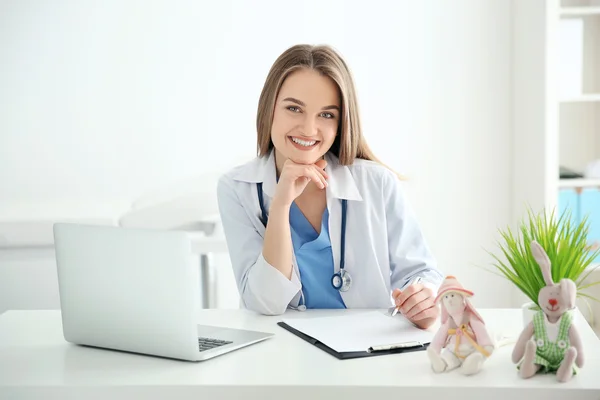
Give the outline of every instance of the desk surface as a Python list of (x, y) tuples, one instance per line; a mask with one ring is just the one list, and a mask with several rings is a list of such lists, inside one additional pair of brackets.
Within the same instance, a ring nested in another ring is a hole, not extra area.
[[(201, 310), (197, 322), (226, 326), (275, 332), (274, 338), (204, 362), (193, 363), (72, 345), (63, 340), (60, 311), (8, 311), (0, 316), (0, 398), (39, 399), (104, 398), (196, 399), (209, 398), (230, 399), (237, 398), (252, 399), (279, 398), (304, 400), (318, 396), (343, 399), (392, 398), (399, 396), (452, 399), (483, 398), (487, 400), (529, 398), (534, 395), (544, 399), (600, 399), (600, 341), (579, 313), (577, 320), (585, 346), (587, 364), (570, 383), (557, 383), (553, 375), (539, 376), (529, 380), (520, 379), (510, 359), (512, 344), (499, 348), (477, 376), (466, 377), (455, 371), (438, 375), (432, 372), (425, 351), (340, 361), (275, 325), (283, 317), (258, 315), (245, 310)], [(520, 309), (479, 310), (493, 332), (514, 336), (520, 332), (522, 318)], [(358, 311), (319, 311), (304, 312), (289, 311), (285, 318), (298, 318)]]

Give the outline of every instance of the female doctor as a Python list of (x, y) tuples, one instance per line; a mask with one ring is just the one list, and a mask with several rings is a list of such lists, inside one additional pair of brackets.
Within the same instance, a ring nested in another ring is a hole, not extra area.
[(257, 121), (257, 158), (224, 174), (218, 181), (218, 201), (223, 227), (238, 288), (243, 306), (267, 315), (279, 315), (288, 308), (387, 308), (395, 304), (401, 313), (420, 328), (427, 328), (437, 319), (439, 310), (434, 304), (435, 295), (443, 277), (436, 265), (396, 174), (380, 163), (371, 152), (362, 134), (356, 92), (351, 74), (345, 62), (335, 50), (327, 46), (295, 45), (281, 54), (270, 70), (259, 99)]

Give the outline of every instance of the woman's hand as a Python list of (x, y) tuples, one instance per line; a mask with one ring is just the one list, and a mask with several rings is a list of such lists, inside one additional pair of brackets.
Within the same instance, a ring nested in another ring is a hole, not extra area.
[(319, 189), (326, 189), (328, 176), (324, 169), (328, 163), (322, 159), (312, 164), (298, 164), (288, 159), (285, 162), (281, 171), (273, 201), (283, 205), (288, 206), (299, 196), (300, 196), (307, 186), (312, 181)]
[(432, 289), (421, 284), (412, 284), (402, 291), (399, 289), (394, 289), (392, 296), (401, 313), (408, 319), (421, 329), (427, 329), (436, 321), (439, 316), (439, 309), (434, 303), (435, 297)]

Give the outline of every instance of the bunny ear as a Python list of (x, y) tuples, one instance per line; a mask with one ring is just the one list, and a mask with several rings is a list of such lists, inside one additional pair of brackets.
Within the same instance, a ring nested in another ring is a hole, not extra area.
[(571, 279), (564, 278), (560, 282), (561, 295), (565, 304), (568, 309), (572, 309), (575, 305), (577, 292), (577, 288), (575, 283)]
[(449, 316), (448, 312), (445, 307), (443, 303), (443, 301), (440, 305), (441, 309), (441, 323), (443, 324), (447, 322)]
[(542, 247), (537, 241), (533, 240), (531, 243), (531, 249), (533, 256), (539, 265), (543, 275), (545, 281), (547, 285), (553, 285), (554, 283), (552, 279), (551, 270), (551, 263), (546, 253)]

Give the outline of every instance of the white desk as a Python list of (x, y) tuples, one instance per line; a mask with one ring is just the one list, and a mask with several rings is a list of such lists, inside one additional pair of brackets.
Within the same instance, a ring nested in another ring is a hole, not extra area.
[[(512, 345), (499, 348), (478, 376), (463, 377), (456, 371), (439, 375), (432, 374), (425, 351), (340, 361), (275, 325), (282, 317), (260, 316), (245, 310), (212, 310), (200, 311), (199, 318), (204, 323), (276, 332), (274, 338), (202, 363), (192, 363), (77, 346), (66, 343), (62, 338), (60, 311), (10, 311), (0, 316), (0, 399), (185, 399), (263, 399), (302, 400), (322, 398), (350, 400), (357, 399), (427, 399), (499, 399), (600, 399), (600, 341), (580, 316), (578, 321), (585, 347), (587, 362), (580, 374), (569, 383), (558, 383), (553, 375), (539, 376), (529, 380), (520, 379), (510, 359)], [(521, 321), (521, 310), (480, 310), (491, 329), (506, 334), (519, 333)], [(315, 315), (333, 314), (337, 311), (300, 312), (290, 311), (286, 317), (305, 318)]]

